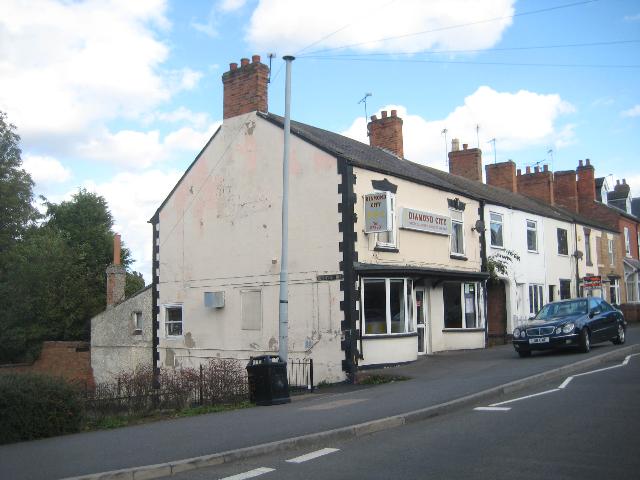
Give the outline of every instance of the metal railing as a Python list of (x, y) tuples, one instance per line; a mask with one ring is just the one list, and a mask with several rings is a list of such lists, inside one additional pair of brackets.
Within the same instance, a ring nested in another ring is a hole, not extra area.
[(290, 392), (293, 394), (300, 394), (314, 391), (313, 360), (309, 358), (307, 359), (290, 360), (288, 363), (287, 374)]

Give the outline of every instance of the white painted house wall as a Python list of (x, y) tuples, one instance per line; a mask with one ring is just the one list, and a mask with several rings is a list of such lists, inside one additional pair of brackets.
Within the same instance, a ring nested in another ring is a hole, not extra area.
[[(283, 131), (254, 113), (250, 113), (225, 120), (219, 132), (207, 146), (159, 211), (159, 337), (160, 365), (194, 365), (212, 357), (238, 358), (246, 361), (251, 356), (278, 352), (278, 298), (280, 265)], [(289, 359), (313, 358), (316, 381), (339, 381), (344, 379), (341, 362), (345, 355), (340, 349), (342, 312), (338, 309), (342, 296), (338, 281), (319, 281), (316, 276), (338, 274), (341, 255), (337, 247), (343, 236), (338, 230), (339, 177), (335, 158), (292, 135), (290, 165), (289, 248)], [(256, 330), (242, 329), (241, 295), (250, 290), (260, 291), (262, 300), (261, 325)], [(165, 332), (165, 305), (180, 304), (183, 309), (183, 335), (172, 337)], [(204, 292), (224, 292), (225, 303), (223, 308), (204, 308)]]

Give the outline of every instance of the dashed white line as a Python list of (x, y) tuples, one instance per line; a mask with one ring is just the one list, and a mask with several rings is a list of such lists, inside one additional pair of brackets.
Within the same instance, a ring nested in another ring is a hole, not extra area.
[(511, 410), (511, 407), (494, 407), (491, 406), (487, 407), (478, 407), (474, 408), (474, 410), (479, 411), (501, 411), (505, 412)]
[(301, 456), (286, 460), (286, 462), (299, 464), (319, 457), (339, 451), (339, 449), (333, 448), (325, 448)]
[(275, 471), (275, 469), (265, 467), (261, 467), (256, 469), (242, 473), (220, 479), (221, 480), (243, 480), (252, 478), (268, 473)]
[(561, 385), (558, 386), (558, 389), (563, 389), (572, 381), (574, 377), (573, 376), (569, 376), (571, 377), (566, 378)]

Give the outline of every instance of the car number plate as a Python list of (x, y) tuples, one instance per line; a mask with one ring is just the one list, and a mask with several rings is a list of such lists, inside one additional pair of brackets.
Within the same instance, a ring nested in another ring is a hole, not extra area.
[(542, 337), (538, 338), (530, 338), (529, 340), (529, 344), (544, 343), (549, 343), (549, 338), (547, 337)]

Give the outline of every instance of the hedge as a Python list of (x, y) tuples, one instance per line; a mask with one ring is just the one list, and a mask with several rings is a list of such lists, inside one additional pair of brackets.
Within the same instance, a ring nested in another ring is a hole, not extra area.
[(0, 376), (0, 444), (53, 436), (79, 431), (82, 423), (83, 411), (82, 403), (77, 390), (62, 379), (40, 375), (26, 374), (8, 374)]

